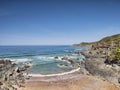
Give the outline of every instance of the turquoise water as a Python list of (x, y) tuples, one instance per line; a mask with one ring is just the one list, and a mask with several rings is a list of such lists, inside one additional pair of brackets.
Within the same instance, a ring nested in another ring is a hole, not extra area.
[[(16, 63), (20, 65), (25, 63), (26, 62), (31, 61), (32, 63), (32, 65), (30, 69), (29, 68), (29, 73), (40, 74), (54, 74), (64, 72), (70, 71), (71, 70), (77, 68), (77, 63), (79, 63), (79, 61), (81, 61), (83, 56), (74, 54), (75, 51), (79, 51), (85, 48), (83, 47), (67, 46), (0, 46), (0, 56), (1, 60), (2, 58), (5, 59), (3, 58), (9, 59), (16, 62)], [(71, 64), (68, 62), (64, 60), (61, 60), (62, 56), (63, 57), (66, 56), (72, 58), (76, 63), (72, 64)], [(58, 59), (53, 58), (56, 56), (58, 56)], [(79, 58), (79, 60), (75, 60), (78, 58)], [(63, 65), (60, 65), (61, 64)]]

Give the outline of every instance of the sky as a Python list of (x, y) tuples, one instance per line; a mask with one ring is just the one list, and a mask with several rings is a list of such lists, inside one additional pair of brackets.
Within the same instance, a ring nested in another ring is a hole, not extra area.
[(104, 37), (116, 34), (120, 34), (120, 0), (0, 0), (0, 45), (70, 45), (75, 43), (86, 42), (90, 42), (97, 41)]

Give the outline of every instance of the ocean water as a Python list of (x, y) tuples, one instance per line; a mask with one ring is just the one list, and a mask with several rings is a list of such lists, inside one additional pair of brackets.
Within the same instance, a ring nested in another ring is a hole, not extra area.
[[(85, 47), (66, 46), (0, 46), (0, 59), (9, 59), (20, 65), (24, 64), (26, 62), (31, 61), (32, 63), (32, 65), (28, 71), (29, 73), (40, 74), (46, 75), (47, 74), (55, 74), (65, 72), (67, 72), (76, 68), (77, 68), (78, 63), (82, 60), (83, 56), (82, 55), (78, 55), (73, 52), (78, 51), (85, 49)], [(72, 58), (75, 63), (74, 64), (70, 64), (70, 63), (64, 60), (61, 60), (62, 56), (63, 57), (66, 56)], [(55, 59), (56, 55), (58, 58), (59, 59)], [(76, 59), (80, 58), (79, 59), (79, 60)]]

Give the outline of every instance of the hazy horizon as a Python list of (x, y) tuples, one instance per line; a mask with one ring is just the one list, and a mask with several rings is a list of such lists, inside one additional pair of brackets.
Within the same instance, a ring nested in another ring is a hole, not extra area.
[(76, 43), (85, 42), (90, 42), (97, 41), (107, 36), (113, 35), (116, 34), (120, 34), (120, 1), (118, 0), (106, 0), (102, 1), (98, 0), (90, 0), (92, 1), (86, 0), (56, 0), (50, 0), (52, 1), (46, 0), (29, 0), (31, 1), (25, 0), (10, 0), (12, 1), (4, 0), (0, 0), (0, 46), (7, 45), (71, 45)]

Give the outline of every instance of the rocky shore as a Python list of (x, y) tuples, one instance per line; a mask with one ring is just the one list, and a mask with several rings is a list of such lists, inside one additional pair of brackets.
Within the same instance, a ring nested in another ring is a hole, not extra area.
[[(116, 69), (117, 71), (119, 67), (115, 65), (111, 66), (110, 66), (105, 63), (104, 64), (105, 58), (102, 54), (94, 56), (95, 52), (96, 51), (90, 50), (85, 50), (81, 52), (75, 52), (73, 53), (79, 54), (83, 54), (85, 57), (85, 63), (84, 60), (80, 62), (80, 69), (78, 69), (74, 72), (70, 73), (57, 75), (47, 76), (42, 76), (36, 75), (32, 76), (29, 80), (29, 76), (27, 74), (26, 70), (30, 67), (29, 63), (27, 63), (24, 65), (20, 67), (11, 61), (9, 60), (0, 60), (0, 65), (1, 69), (0, 74), (0, 90), (38, 90), (57, 90), (55, 89), (62, 90), (100, 90), (120, 90), (120, 88), (117, 86), (116, 86), (118, 83), (118, 79), (119, 73), (116, 73)], [(67, 57), (64, 57), (61, 59), (66, 60), (71, 59)], [(74, 61), (73, 58), (72, 60)], [(97, 77), (99, 76), (100, 78)], [(88, 72), (89, 70), (89, 74)], [(102, 80), (101, 78), (102, 76)], [(26, 79), (26, 83), (25, 81)], [(113, 82), (114, 84), (112, 84)], [(114, 85), (115, 83), (116, 85)], [(82, 65), (84, 66), (81, 66)], [(91, 74), (93, 75), (90, 75)], [(106, 79), (103, 79), (104, 78)]]
[(24, 63), (26, 64), (20, 67), (16, 64), (13, 62), (9, 60), (0, 60), (0, 90), (17, 90), (18, 87), (24, 87), (25, 81), (27, 79), (29, 79), (29, 75), (28, 77), (26, 70), (27, 72), (27, 70), (30, 66), (29, 67), (29, 63)]
[(49, 75), (32, 74), (31, 76), (32, 76), (30, 80), (29, 78), (31, 77), (27, 74), (27, 70), (30, 66), (30, 62), (25, 63), (23, 66), (19, 66), (17, 65), (13, 62), (9, 60), (0, 60), (0, 90), (44, 90), (88, 90), (120, 90), (120, 64), (118, 63), (113, 63), (108, 61), (108, 56), (110, 52), (113, 49), (117, 46), (119, 46), (119, 40), (117, 40), (117, 44), (113, 45), (112, 43), (110, 46), (110, 42), (105, 44), (103, 41), (100, 43), (93, 43), (88, 45), (88, 42), (86, 46), (89, 47), (82, 51), (76, 51), (70, 52), (77, 55), (75, 56), (80, 56), (75, 58), (68, 56), (61, 56), (63, 57), (55, 56), (54, 59), (57, 60), (61, 60), (67, 62), (67, 63), (63, 64), (65, 63), (58, 64), (58, 66), (63, 67), (71, 67), (75, 68), (75, 69), (69, 72), (55, 74)]
[(107, 56), (106, 54), (106, 50), (104, 49), (99, 50), (101, 49), (95, 49), (91, 48), (91, 49), (83, 51), (80, 53), (83, 54), (85, 57), (85, 69), (91, 74), (95, 76), (97, 76), (101, 78), (103, 78), (111, 82), (116, 85), (119, 85), (120, 87), (120, 66), (116, 64), (110, 64), (106, 63)]
[(87, 50), (81, 51), (83, 52), (78, 51), (77, 53), (79, 54), (80, 53), (85, 56), (85, 69), (91, 74), (95, 76), (97, 76), (105, 79), (111, 82), (116, 85), (120, 86), (120, 34), (116, 34), (116, 35), (109, 36), (102, 39), (98, 41), (94, 42), (85, 42), (78, 44), (73, 44), (76, 46), (85, 46), (90, 48)]

